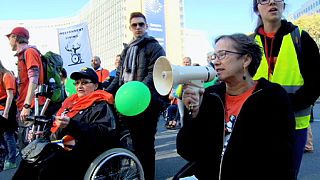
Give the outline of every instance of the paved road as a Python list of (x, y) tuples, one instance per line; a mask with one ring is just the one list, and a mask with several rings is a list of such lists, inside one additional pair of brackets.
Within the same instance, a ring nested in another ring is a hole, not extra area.
[[(163, 118), (159, 120), (158, 132), (156, 138), (156, 152), (157, 150), (156, 159), (156, 180), (170, 180), (173, 176), (186, 162), (176, 153), (175, 144), (175, 138), (178, 130), (166, 130), (164, 127), (164, 123)], [(312, 125), (313, 135), (313, 139), (315, 151), (312, 153), (308, 153), (304, 154), (303, 161), (301, 166), (301, 170), (299, 175), (298, 180), (320, 180), (320, 118), (320, 102), (318, 102), (314, 109), (314, 115), (315, 119)], [(9, 170), (7, 171), (0, 172), (0, 180), (10, 180), (15, 170)]]
[(156, 179), (159, 180), (171, 179), (174, 175), (176, 173), (183, 167), (186, 162), (186, 161), (181, 158), (176, 152), (176, 135), (178, 131), (179, 130), (167, 130), (164, 126), (164, 120), (160, 118), (159, 121), (158, 128), (158, 132), (156, 138), (156, 171)]

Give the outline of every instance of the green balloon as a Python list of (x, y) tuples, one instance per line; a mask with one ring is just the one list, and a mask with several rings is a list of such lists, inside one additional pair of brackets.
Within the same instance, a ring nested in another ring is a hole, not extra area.
[(121, 86), (118, 90), (115, 96), (115, 106), (119, 113), (126, 116), (134, 116), (139, 114), (143, 112), (148, 106), (150, 102), (151, 98), (151, 94), (149, 89), (144, 83), (137, 81), (130, 81)]
[(68, 78), (67, 78), (65, 82), (65, 89), (68, 97), (72, 95), (77, 93), (76, 88), (74, 84), (75, 80)]

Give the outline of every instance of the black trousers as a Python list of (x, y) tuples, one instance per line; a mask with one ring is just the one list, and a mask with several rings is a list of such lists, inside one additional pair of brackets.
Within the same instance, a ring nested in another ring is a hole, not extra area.
[(124, 121), (125, 124), (129, 130), (132, 140), (134, 150), (134, 154), (137, 156), (143, 167), (146, 180), (155, 180), (155, 146), (154, 148), (155, 141), (155, 137), (157, 130), (157, 126), (160, 110), (160, 108), (148, 107), (144, 112), (137, 116), (129, 117), (121, 117)]

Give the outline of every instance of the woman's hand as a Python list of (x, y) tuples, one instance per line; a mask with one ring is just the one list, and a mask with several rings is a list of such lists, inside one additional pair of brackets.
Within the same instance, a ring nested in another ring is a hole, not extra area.
[(63, 128), (67, 127), (68, 123), (69, 125), (70, 119), (68, 116), (60, 115), (62, 116), (56, 116), (55, 123), (59, 126), (57, 127)]
[(200, 88), (192, 86), (186, 85), (184, 88), (182, 98), (182, 100), (185, 106), (191, 111), (193, 119), (194, 118), (198, 115), (200, 104), (201, 106), (202, 100), (202, 96), (204, 92), (204, 88)]

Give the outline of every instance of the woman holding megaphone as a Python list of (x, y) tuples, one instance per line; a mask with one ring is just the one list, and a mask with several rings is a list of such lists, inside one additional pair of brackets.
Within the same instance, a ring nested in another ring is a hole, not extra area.
[(288, 179), (292, 178), (292, 137), (295, 125), (294, 116), (287, 93), (280, 85), (270, 82), (263, 78), (256, 81), (252, 79), (260, 62), (262, 55), (261, 49), (255, 42), (255, 41), (244, 34), (234, 34), (219, 36), (215, 42), (215, 51), (212, 57), (217, 74), (221, 83), (204, 89), (200, 89), (200, 93), (189, 86), (185, 86), (182, 98), (184, 104), (188, 110), (184, 120), (184, 125), (177, 135), (177, 152), (185, 159), (193, 163), (193, 174), (199, 179), (219, 179), (223, 180), (230, 179)]

